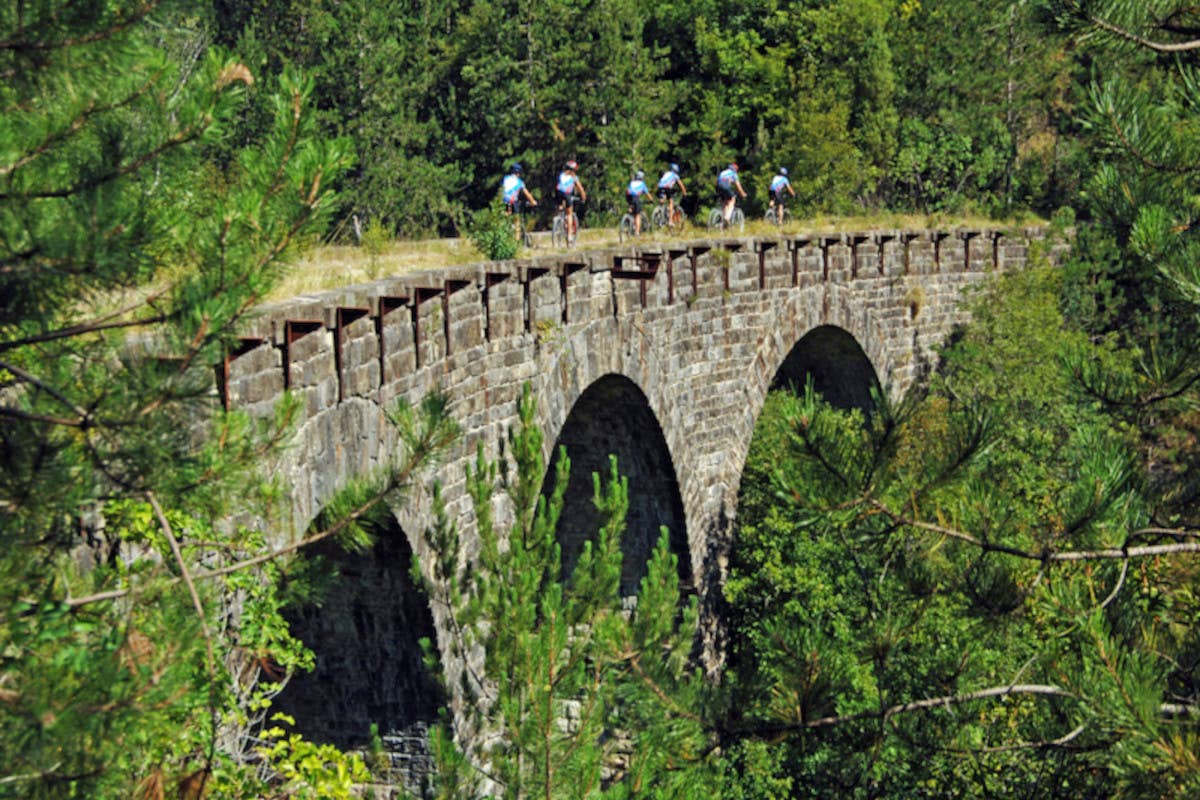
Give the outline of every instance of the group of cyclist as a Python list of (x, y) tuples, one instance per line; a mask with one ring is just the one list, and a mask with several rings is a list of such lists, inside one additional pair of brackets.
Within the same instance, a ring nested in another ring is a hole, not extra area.
[[(586, 191), (577, 173), (578, 163), (570, 159), (559, 174), (556, 186), (556, 210), (566, 215), (568, 229), (574, 231), (577, 227), (574, 205), (587, 199)], [(522, 164), (514, 163), (503, 180), (501, 190), (506, 209), (518, 219), (524, 207), (538, 205), (522, 178)], [(740, 181), (738, 163), (732, 162), (719, 172), (716, 182), (717, 199), (721, 206), (724, 223), (728, 226), (738, 196), (744, 199), (747, 195)], [(687, 197), (687, 189), (680, 175), (681, 169), (677, 163), (671, 162), (658, 180), (656, 193), (659, 204), (666, 204), (666, 220), (676, 220), (676, 197)], [(652, 195), (642, 170), (638, 170), (626, 186), (626, 200), (634, 220), (634, 234), (640, 234), (642, 229), (643, 199)], [(776, 215), (776, 219), (782, 220), (782, 211), (785, 205), (785, 195), (795, 197), (786, 167), (780, 167), (769, 186), (769, 207)]]
[[(574, 207), (578, 202), (586, 202), (587, 197), (585, 189), (577, 174), (577, 161), (569, 160), (559, 174), (556, 185), (556, 210), (565, 213), (568, 230), (573, 231), (577, 229)], [(524, 169), (520, 163), (513, 163), (502, 181), (501, 188), (503, 202), (508, 213), (519, 219), (520, 213), (527, 207), (537, 207), (537, 201), (530, 192), (522, 177)]]

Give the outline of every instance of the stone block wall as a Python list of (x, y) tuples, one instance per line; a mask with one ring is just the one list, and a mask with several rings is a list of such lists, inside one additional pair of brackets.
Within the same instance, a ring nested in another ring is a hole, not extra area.
[[(618, 423), (573, 429), (588, 447), (603, 449), (606, 435), (658, 442), (664, 452), (631, 455), (643, 472), (671, 472), (644, 478), (679, 498), (667, 511), (683, 518), (677, 539), (691, 588), (704, 598), (716, 595), (749, 439), (768, 390), (796, 344), (816, 329), (840, 330), (855, 342), (878, 381), (896, 398), (935, 367), (935, 349), (964, 318), (963, 290), (1004, 270), (1022, 269), (1042, 231), (917, 231), (896, 230), (693, 240), (497, 262), (396, 277), (264, 307), (217, 373), (226, 406), (264, 416), (286, 388), (302, 397), (304, 412), (296, 443), (273, 468), (292, 489), (292, 537), (300, 536), (338, 486), (387, 459), (397, 443), (383, 412), (398, 397), (414, 403), (433, 388), (444, 391), (465, 436), (436, 474), (469, 556), (476, 546), (463, 474), (480, 441), (492, 457), (516, 419), (516, 401), (525, 382), (534, 388), (548, 460), (579, 398), (605, 377), (617, 376), (637, 388), (619, 401), (645, 403), (644, 413), (623, 413)], [(419, 487), (396, 519), (417, 556), (427, 555), (422, 532), (430, 520), (429, 495)], [(1064, 244), (1040, 242), (1039, 249), (1054, 260)], [(432, 611), (439, 638), (447, 627), (443, 611)]]

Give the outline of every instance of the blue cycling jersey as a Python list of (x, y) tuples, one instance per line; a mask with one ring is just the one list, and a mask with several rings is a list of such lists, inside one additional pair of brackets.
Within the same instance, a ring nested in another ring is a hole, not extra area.
[(627, 194), (634, 197), (637, 197), (644, 194), (648, 195), (650, 193), (646, 183), (642, 180), (635, 179), (630, 181), (627, 188)]
[(525, 186), (524, 182), (518, 175), (510, 174), (505, 176), (502, 182), (502, 191), (504, 203), (509, 204), (514, 203), (521, 191)]
[(718, 174), (717, 185), (726, 189), (731, 189), (738, 180), (738, 173), (731, 168), (727, 168)]
[(672, 170), (667, 170), (659, 180), (657, 186), (661, 189), (667, 189), (672, 188), (680, 181), (680, 176)]
[(563, 171), (558, 175), (557, 190), (565, 195), (569, 195), (574, 192), (577, 179), (576, 175), (567, 171)]
[(783, 175), (777, 174), (772, 180), (770, 186), (770, 192), (775, 193), (783, 191), (790, 183), (789, 179)]

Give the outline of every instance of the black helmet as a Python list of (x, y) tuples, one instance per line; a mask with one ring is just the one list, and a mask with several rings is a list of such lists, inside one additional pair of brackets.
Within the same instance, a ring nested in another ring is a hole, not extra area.
[(510, 168), (510, 173), (514, 174), (518, 174), (522, 172), (522, 165), (519, 163), (513, 163)]

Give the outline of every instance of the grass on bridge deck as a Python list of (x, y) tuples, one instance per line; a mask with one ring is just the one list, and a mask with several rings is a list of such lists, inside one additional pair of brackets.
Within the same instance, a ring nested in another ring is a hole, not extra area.
[[(267, 299), (278, 300), (407, 273), (478, 262), (486, 260), (469, 238), (452, 239), (396, 240), (377, 248), (348, 245), (322, 245), (305, 252)], [(823, 233), (883, 229), (972, 228), (1037, 225), (1045, 221), (1027, 217), (1019, 220), (995, 220), (978, 217), (936, 215), (932, 216), (892, 214), (854, 217), (815, 217), (789, 222), (783, 229), (783, 233)], [(619, 246), (616, 227), (588, 228), (586, 218), (576, 248), (583, 249)], [(533, 249), (519, 251), (518, 257), (564, 252), (564, 248), (553, 248), (548, 231), (535, 231)], [(661, 234), (642, 236), (638, 244), (707, 237), (709, 232), (706, 226), (691, 224), (682, 236), (671, 238)], [(760, 219), (747, 221), (744, 236), (770, 236), (780, 232), (777, 227)]]

